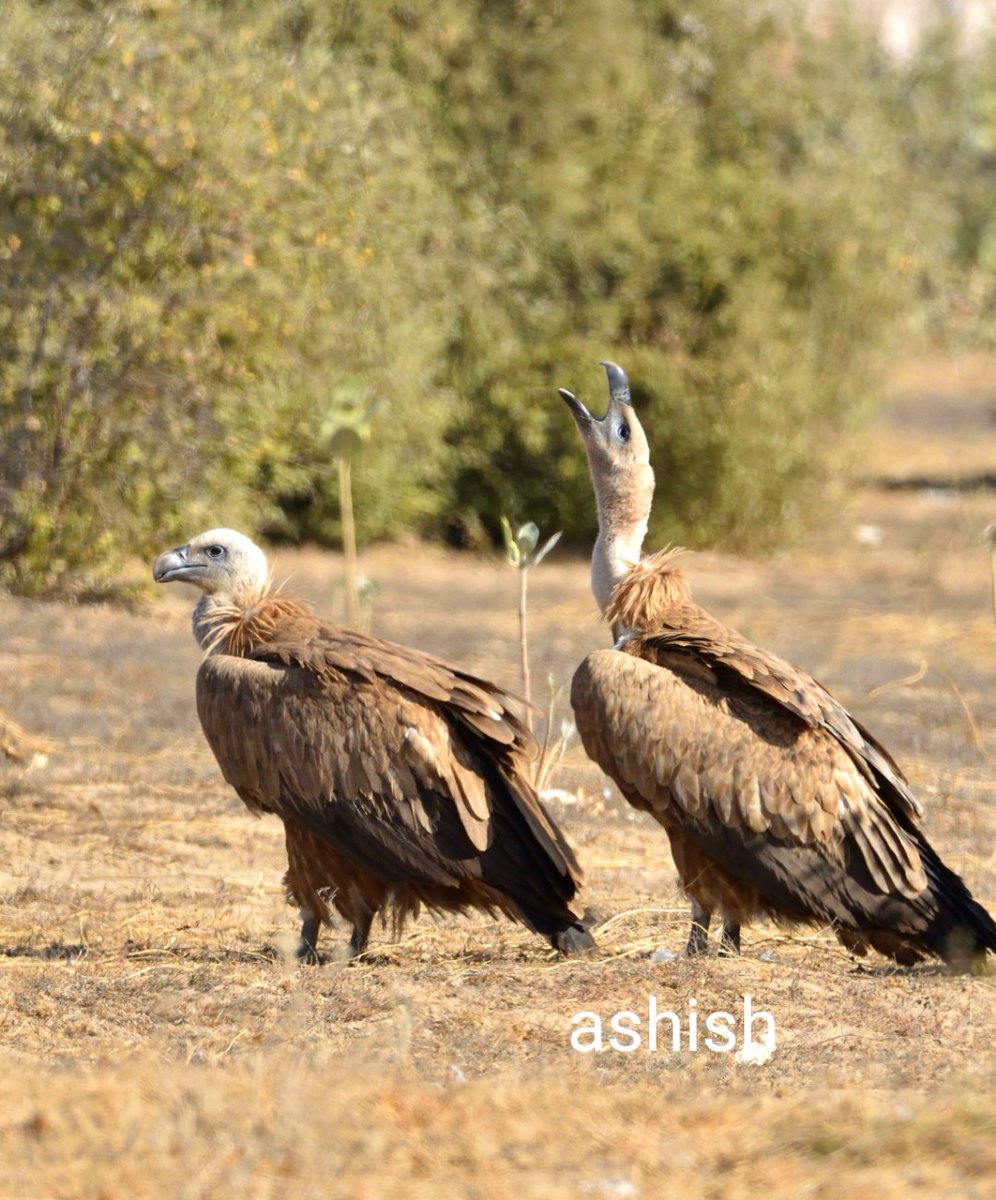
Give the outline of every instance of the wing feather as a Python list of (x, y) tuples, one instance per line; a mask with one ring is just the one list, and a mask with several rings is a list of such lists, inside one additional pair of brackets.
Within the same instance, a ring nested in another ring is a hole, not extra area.
[(826, 728), (849, 753), (870, 778), (884, 779), (894, 792), (894, 799), (914, 819), (924, 813), (894, 758), (816, 679), (780, 657), (756, 646), (689, 600), (675, 606), (660, 627), (635, 638), (631, 651), (686, 674), (711, 670), (722, 683), (736, 680), (779, 703), (812, 728)]
[(197, 704), (204, 732), (224, 775), (251, 809), (293, 816), (383, 879), (448, 885), (482, 878), (481, 854), (495, 841), (495, 818), (502, 815), (501, 871), (511, 873), (514, 859), (534, 861), (544, 880), (514, 881), (518, 891), (543, 896), (550, 883), (570, 901), (582, 876), (565, 841), (543, 812), (531, 788), (520, 785), (519, 774), (529, 742), (513, 714), (499, 709), (497, 699), (476, 688), (464, 689), (462, 704), (489, 705), (505, 731), (495, 738), (478, 733), (477, 722), (462, 720), (466, 709), (434, 701), (435, 667), (417, 693), (392, 676), (366, 675), (376, 656), (336, 650), (335, 665), (313, 669), (317, 648), (306, 644), (294, 657), (280, 650), (243, 659), (216, 654), (203, 661), (197, 677)]
[(672, 647), (667, 668), (635, 656), (629, 644), (625, 652), (604, 649), (590, 654), (575, 674), (571, 695), (578, 729), (587, 752), (622, 788), (666, 823), (693, 837), (699, 834), (728, 844), (732, 835), (748, 840), (760, 834), (787, 844), (817, 848), (825, 857), (842, 862), (849, 839), (855, 844), (877, 889), (916, 896), (927, 882), (916, 843), (902, 826), (906, 808), (893, 811), (875, 782), (825, 725), (810, 722), (769, 695), (745, 684), (731, 697), (728, 683), (712, 682), (699, 671), (680, 673)]
[(634, 639), (628, 650), (687, 674), (711, 670), (720, 682), (738, 680), (792, 712), (812, 728), (825, 728), (848, 752), (868, 778), (884, 781), (893, 793), (893, 799), (911, 818), (920, 819), (923, 811), (897, 764), (880, 743), (838, 703), (822, 684), (792, 664), (756, 646), (688, 600), (669, 612), (666, 625)]
[(308, 614), (282, 624), (272, 638), (253, 652), (252, 659), (306, 668), (319, 677), (354, 676), (356, 681), (368, 683), (389, 682), (428, 701), (444, 705), (462, 723), (495, 745), (509, 747), (531, 759), (538, 749), (531, 734), (515, 714), (516, 700), (496, 685), (476, 677), (422, 651), (335, 626)]

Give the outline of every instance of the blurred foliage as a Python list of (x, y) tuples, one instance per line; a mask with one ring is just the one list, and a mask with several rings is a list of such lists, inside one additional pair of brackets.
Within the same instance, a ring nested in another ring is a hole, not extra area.
[(804, 5), (669, 0), (440, 0), (430, 7), (388, 0), (148, 0), (126, 3), (0, 1), (0, 581), (24, 591), (99, 588), (128, 553), (145, 555), (208, 524), (232, 524), (274, 537), (338, 542), (341, 518), (332, 433), (364, 419), (352, 466), (360, 540), (412, 532), (472, 545), (500, 539), (499, 514), (528, 512), (577, 543), (591, 539), (595, 520), (584, 455), (554, 386), (601, 392), (600, 356), (623, 363), (650, 436), (659, 483), (653, 536), (755, 548), (811, 520), (841, 458), (837, 446), (875, 397), (875, 369), (897, 331), (980, 339), (992, 334), (996, 259), (996, 51), (966, 57), (940, 18), (910, 64), (890, 62), (860, 18), (808, 19)]
[(438, 513), (445, 412), (431, 379), (444, 342), (429, 314), (444, 301), (448, 279), (436, 257), (438, 203), (423, 166), (429, 157), (418, 124), (393, 73), (337, 53), (326, 37), (291, 47), (287, 5), (263, 5), (243, 23), (232, 5), (14, 3), (5, 7), (0, 69), (0, 580), (23, 590), (91, 587), (128, 553), (143, 553), (212, 524), (331, 536), (327, 515), (337, 503), (336, 476), (326, 435), (338, 405), (352, 405), (343, 377), (360, 378), (365, 394), (389, 397), (390, 410), (357, 467), (361, 534), (371, 536), (424, 525)]

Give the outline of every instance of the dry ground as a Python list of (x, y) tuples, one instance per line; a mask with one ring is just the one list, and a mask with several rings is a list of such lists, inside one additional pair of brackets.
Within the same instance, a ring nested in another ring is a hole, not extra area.
[[(379, 930), (377, 962), (306, 969), (286, 959), (297, 928), (279, 885), (285, 859), (278, 823), (252, 819), (222, 781), (199, 733), (191, 694), (198, 655), (189, 633), (190, 595), (172, 588), (144, 613), (0, 599), (0, 706), (58, 743), (45, 764), (0, 769), (0, 1196), (482, 1197), (828, 1196), (991, 1195), (996, 1164), (996, 977), (952, 977), (935, 967), (895, 971), (880, 959), (857, 964), (820, 930), (789, 937), (764, 924), (747, 931), (742, 959), (651, 962), (652, 950), (682, 947), (689, 923), (662, 832), (623, 804), (575, 746), (554, 779), (569, 796), (551, 803), (585, 863), (604, 956), (591, 962), (555, 961), (537, 939), (509, 924), (470, 919), (413, 923), (396, 942)], [(702, 554), (687, 561), (697, 598), (733, 625), (820, 676), (893, 750), (925, 802), (928, 836), (991, 910), (996, 910), (996, 649), (984, 528), (996, 515), (992, 495), (956, 485), (996, 464), (996, 369), (983, 362), (909, 366), (870, 447), (869, 479), (811, 540), (768, 562)], [(515, 574), (502, 564), (410, 547), (372, 551), (362, 565), (378, 586), (373, 631), (444, 653), (517, 689)], [(569, 1042), (575, 1012), (646, 1011), (649, 995), (687, 1020), (690, 1006), (741, 1014), (744, 993), (775, 1018), (778, 1049), (762, 1064), (704, 1050), (575, 1053)], [(606, 640), (588, 595), (585, 563), (556, 553), (531, 578), (534, 680), (564, 683), (582, 654)], [(277, 569), (328, 613), (339, 608), (340, 563), (333, 555), (280, 553)], [(881, 487), (884, 478), (919, 480), (915, 489)], [(327, 949), (347, 933), (325, 933)]]

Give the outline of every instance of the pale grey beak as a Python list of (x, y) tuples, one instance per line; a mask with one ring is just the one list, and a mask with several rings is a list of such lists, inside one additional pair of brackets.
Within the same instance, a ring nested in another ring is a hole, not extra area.
[(154, 562), (152, 570), (154, 580), (158, 583), (187, 580), (193, 574), (204, 569), (205, 563), (189, 562), (189, 547), (185, 546), (159, 554)]
[[(610, 397), (609, 408), (614, 403), (632, 406), (631, 394), (627, 377), (623, 369), (613, 362), (600, 360), (599, 364), (605, 369), (609, 383)], [(605, 418), (595, 417), (575, 395), (566, 389), (559, 388), (558, 392), (569, 406), (579, 428), (592, 424), (600, 424)]]
[(575, 420), (579, 427), (594, 423), (599, 423), (603, 419), (594, 417), (580, 400), (573, 393), (566, 389), (558, 388), (558, 392), (568, 405)]
[(607, 374), (610, 391), (610, 401), (625, 404), (631, 406), (632, 402), (630, 389), (627, 376), (623, 369), (613, 362), (600, 360), (599, 365), (603, 366)]

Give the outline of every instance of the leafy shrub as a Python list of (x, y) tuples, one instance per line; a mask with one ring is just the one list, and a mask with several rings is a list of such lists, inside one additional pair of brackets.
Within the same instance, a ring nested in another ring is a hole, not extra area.
[(902, 225), (893, 218), (891, 187), (896, 161), (871, 101), (884, 64), (868, 38), (845, 27), (820, 36), (770, 9), (714, 2), (632, 5), (628, 22), (618, 22), (618, 7), (588, 0), (549, 16), (547, 6), (516, 4), (502, 21), (466, 19), (437, 75), (444, 140), (457, 140), (468, 152), (447, 174), (461, 212), (467, 259), (482, 266), (465, 274), (458, 292), (461, 319), (450, 347), (450, 371), (471, 401), (450, 435), (460, 450), (451, 519), (473, 534), (518, 496), (526, 511), (577, 540), (591, 537), (593, 510), (571, 424), (553, 396), (554, 382), (605, 395), (594, 359), (612, 357), (628, 368), (652, 443), (658, 474), (657, 535), (757, 546), (769, 543), (808, 516), (832, 466), (834, 442), (870, 400), (870, 367), (913, 289), (904, 273)]
[(436, 512), (425, 480), (436, 475), (439, 415), (425, 385), (439, 334), (412, 309), (413, 293), (431, 293), (433, 265), (408, 245), (431, 246), (434, 206), (421, 179), (417, 130), (409, 137), (399, 89), (318, 47), (289, 70), (262, 5), (256, 23), (230, 29), (224, 12), (187, 5), (90, 7), (65, 4), (15, 6), (0, 49), (0, 329), (0, 580), (25, 591), (97, 587), (126, 554), (141, 553), (210, 522), (286, 528), (280, 501), (307, 493), (329, 502), (331, 461), (315, 434), (340, 401), (342, 379), (359, 376), (370, 393), (387, 399), (375, 449), (363, 467), (393, 477), (382, 502), (365, 504), (360, 529), (369, 535), (395, 532)]
[[(360, 540), (412, 532), (472, 545), (499, 540), (498, 515), (528, 516), (578, 542), (590, 539), (595, 523), (584, 459), (555, 385), (577, 387), (598, 407), (605, 388), (594, 360), (610, 356), (627, 367), (652, 443), (659, 482), (654, 536), (763, 547), (811, 519), (840, 466), (842, 438), (875, 398), (875, 368), (899, 320), (928, 306), (936, 325), (967, 278), (983, 279), (996, 239), (991, 203), (992, 57), (963, 77), (955, 44), (940, 31), (906, 68), (885, 60), (869, 28), (844, 17), (814, 25), (802, 9), (711, 0), (582, 0), (556, 7), (534, 0), (440, 0), (438, 4), (172, 0), (104, 5), (58, 0), (7, 6), (0, 66), (0, 582), (28, 591), (102, 586), (121, 561), (209, 523), (239, 524), (271, 536), (336, 543), (341, 531), (331, 431), (358, 408), (372, 407), (371, 436), (355, 459), (353, 478)], [(946, 157), (965, 168), (965, 187), (938, 183)]]

